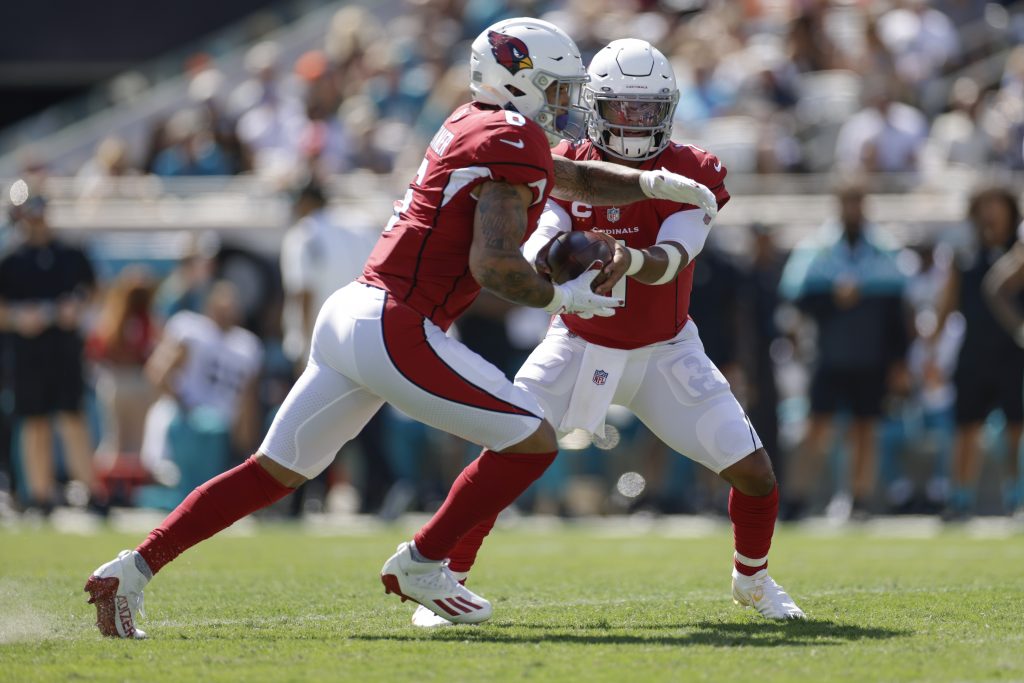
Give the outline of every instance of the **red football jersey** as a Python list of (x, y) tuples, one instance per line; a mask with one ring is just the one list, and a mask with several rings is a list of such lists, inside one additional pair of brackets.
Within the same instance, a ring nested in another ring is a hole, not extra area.
[[(646, 285), (625, 276), (616, 289), (616, 295), (625, 282), (625, 307), (618, 309), (614, 316), (583, 319), (573, 314), (562, 317), (568, 329), (590, 342), (611, 348), (632, 349), (673, 338), (687, 322), (694, 266), (691, 261), (672, 282), (657, 286)], [(591, 230), (608, 233), (630, 248), (641, 249), (655, 245), (663, 221), (673, 213), (698, 207), (661, 200), (648, 200), (621, 207), (593, 206), (584, 203), (556, 200), (571, 217), (573, 230)], [(708, 187), (716, 196), (720, 210), (730, 198), (724, 184), (726, 170), (714, 155), (690, 145), (671, 143), (661, 154), (642, 163), (641, 170), (664, 169), (694, 179)], [(600, 160), (601, 154), (591, 141), (585, 140), (574, 145), (562, 143), (551, 152), (575, 160)]]
[(468, 268), (469, 252), (473, 237), (475, 201), (470, 192), (483, 181), (499, 181), (532, 187), (535, 199), (528, 210), (526, 237), (534, 231), (553, 183), (553, 163), (547, 138), (540, 126), (516, 112), (484, 107), (474, 103), (462, 106), (449, 117), (432, 139), (416, 176), (374, 248), (359, 280), (382, 288), (445, 330), (473, 301), (481, 289)]

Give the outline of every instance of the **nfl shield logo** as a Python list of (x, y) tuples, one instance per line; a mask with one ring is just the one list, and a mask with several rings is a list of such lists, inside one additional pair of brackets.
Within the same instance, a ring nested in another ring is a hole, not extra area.
[(620, 208), (615, 207), (607, 209), (607, 220), (612, 223), (616, 222), (620, 219), (621, 213)]
[(596, 370), (593, 377), (593, 383), (596, 385), (604, 385), (609, 375), (606, 371), (600, 370)]

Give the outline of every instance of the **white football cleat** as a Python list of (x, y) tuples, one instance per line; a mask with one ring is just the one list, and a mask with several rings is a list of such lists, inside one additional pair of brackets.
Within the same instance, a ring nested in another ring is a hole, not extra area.
[(767, 573), (767, 569), (762, 569), (750, 577), (740, 573), (734, 568), (732, 574), (732, 592), (734, 600), (739, 605), (753, 607), (762, 615), (767, 618), (776, 620), (805, 619), (805, 614), (779, 584), (774, 581)]
[(86, 583), (84, 590), (90, 594), (89, 604), (95, 604), (97, 611), (97, 627), (104, 636), (137, 639), (146, 639), (146, 633), (135, 626), (138, 615), (144, 616), (143, 601), (143, 589), (150, 579), (138, 568), (137, 561), (143, 561), (136, 551), (124, 550), (116, 558), (95, 570)]
[(411, 621), (413, 625), (422, 628), (433, 628), (450, 626), (454, 626), (454, 623), (436, 614), (422, 605), (418, 605), (412, 616)]
[(381, 571), (381, 580), (387, 592), (399, 595), (403, 601), (411, 599), (440, 617), (455, 623), (479, 623), (491, 617), (492, 609), (490, 602), (461, 585), (442, 561), (421, 562), (414, 560), (411, 553), (412, 543), (406, 542), (399, 545), (395, 554), (387, 560)]

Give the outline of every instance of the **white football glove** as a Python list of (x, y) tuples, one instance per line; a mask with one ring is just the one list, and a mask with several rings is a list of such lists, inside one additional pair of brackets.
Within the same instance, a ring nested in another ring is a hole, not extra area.
[(684, 204), (692, 204), (703, 210), (710, 220), (714, 220), (717, 215), (717, 201), (713, 193), (704, 185), (690, 178), (670, 172), (664, 169), (641, 172), (639, 182), (641, 188), (645, 195), (653, 199), (662, 199)]
[(623, 299), (598, 295), (592, 291), (591, 286), (594, 279), (600, 274), (600, 270), (588, 270), (580, 276), (563, 284), (554, 284), (554, 294), (552, 300), (543, 310), (551, 314), (577, 314), (584, 318), (589, 318), (595, 315), (602, 317), (608, 317), (614, 315), (615, 309), (624, 305)]

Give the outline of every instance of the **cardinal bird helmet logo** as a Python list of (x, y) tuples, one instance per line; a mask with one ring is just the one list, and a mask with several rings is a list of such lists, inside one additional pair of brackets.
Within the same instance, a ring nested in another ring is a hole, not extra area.
[(490, 30), (488, 37), (496, 61), (514, 75), (520, 70), (526, 68), (534, 68), (526, 44), (519, 38)]

